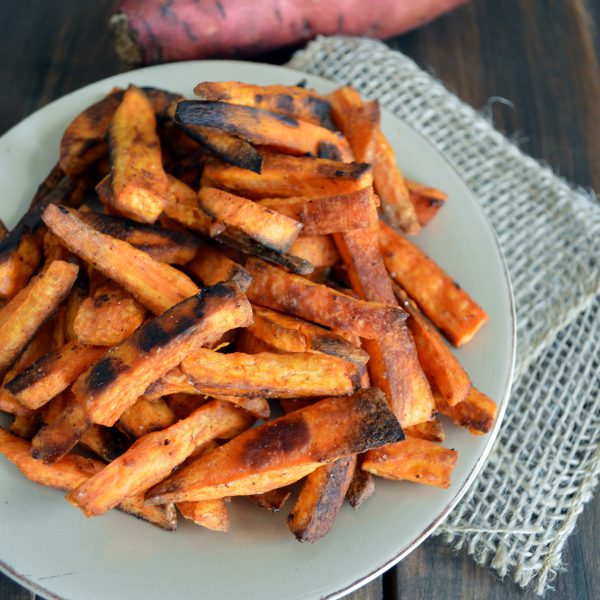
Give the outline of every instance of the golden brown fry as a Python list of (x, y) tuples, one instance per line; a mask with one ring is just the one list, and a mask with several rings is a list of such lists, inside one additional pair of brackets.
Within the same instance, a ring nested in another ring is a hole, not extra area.
[(261, 494), (255, 494), (247, 496), (248, 499), (258, 506), (272, 512), (277, 512), (280, 510), (291, 495), (291, 489), (287, 486), (282, 488), (277, 488)]
[(404, 432), (407, 437), (417, 438), (440, 443), (444, 441), (445, 437), (445, 433), (441, 421), (436, 417), (434, 417), (428, 421), (405, 428), (404, 427)]
[(147, 434), (137, 440), (125, 453), (70, 493), (66, 498), (77, 506), (88, 516), (103, 514), (118, 504), (125, 498), (138, 494), (160, 481), (185, 460), (199, 446), (217, 437), (231, 435), (231, 432), (239, 432), (250, 426), (253, 420), (248, 414), (227, 403), (214, 400), (200, 407), (188, 417), (164, 430)]
[(414, 207), (420, 226), (426, 226), (436, 214), (440, 208), (444, 206), (448, 198), (446, 193), (440, 190), (423, 185), (410, 180), (406, 180), (406, 184), (408, 188), (410, 200)]
[(211, 500), (193, 502), (180, 502), (176, 505), (182, 516), (187, 519), (191, 520), (196, 524), (211, 530), (225, 532), (229, 530), (231, 523), (225, 502), (221, 499)]
[(242, 291), (246, 291), (251, 281), (251, 277), (244, 267), (231, 259), (212, 245), (202, 242), (195, 256), (186, 266), (187, 271), (205, 285), (213, 285), (217, 283), (229, 281), (236, 284)]
[(163, 210), (164, 200), (168, 193), (169, 184), (162, 165), (160, 143), (156, 130), (156, 119), (151, 104), (142, 90), (131, 86), (125, 93), (122, 100), (113, 117), (109, 132), (109, 141), (111, 160), (111, 180), (112, 190), (111, 205), (120, 213), (137, 221), (154, 223)]
[(331, 530), (338, 512), (341, 507), (352, 478), (356, 465), (356, 455), (338, 459), (334, 462), (318, 468), (307, 476), (295, 505), (287, 519), (288, 527), (300, 542), (315, 542), (322, 538)]
[(42, 424), (41, 416), (37, 413), (31, 413), (27, 414), (16, 414), (10, 428), (11, 432), (21, 438), (29, 440), (34, 437), (39, 430)]
[[(175, 415), (178, 420), (188, 416), (208, 400), (208, 398), (194, 393), (175, 393), (165, 397), (164, 400), (168, 406)], [(159, 398), (163, 398), (160, 395)]]
[(372, 185), (373, 180), (370, 166), (363, 163), (349, 163), (310, 157), (296, 157), (264, 151), (261, 175), (216, 160), (208, 161), (203, 172), (203, 185), (222, 188), (242, 196), (255, 199), (274, 197), (311, 196), (328, 196), (356, 191)]
[(194, 93), (202, 100), (225, 102), (267, 110), (319, 125), (326, 124), (330, 109), (329, 103), (314, 91), (296, 86), (273, 85), (261, 86), (238, 82), (201, 82), (194, 89)]
[(4, 373), (11, 365), (47, 318), (54, 312), (59, 304), (68, 294), (77, 276), (78, 265), (60, 261), (54, 261), (41, 273), (37, 276), (6, 305), (0, 311), (0, 338), (3, 344), (2, 353), (0, 357), (0, 374)]
[(64, 244), (73, 252), (88, 262), (107, 276), (120, 284), (140, 302), (155, 314), (160, 314), (184, 299), (197, 293), (198, 288), (187, 276), (166, 264), (157, 262), (144, 252), (122, 241), (98, 232), (84, 222), (66, 208), (49, 205), (43, 215), (44, 221), (52, 231), (62, 239)]
[(342, 331), (346, 331), (370, 339), (377, 339), (394, 324), (403, 321), (407, 315), (397, 307), (358, 300), (323, 285), (314, 283), (302, 277), (288, 273), (254, 258), (249, 258), (245, 267), (254, 279), (247, 292), (248, 296), (254, 303), (297, 316)]
[(94, 425), (84, 434), (79, 443), (79, 445), (92, 452), (98, 456), (102, 461), (107, 463), (111, 462), (123, 453), (126, 449), (128, 445), (128, 439), (115, 428), (108, 428), (98, 425)]
[(363, 470), (361, 466), (362, 465), (363, 455), (357, 456), (357, 465), (354, 471), (352, 479), (346, 493), (346, 497), (354, 510), (358, 510), (361, 505), (372, 496), (375, 490), (375, 484), (372, 474)]
[(273, 353), (248, 354), (240, 353), (223, 354), (209, 350), (198, 349), (183, 360), (181, 364), (182, 369), (194, 386), (206, 393), (221, 393), (229, 395), (246, 395), (257, 393), (269, 397), (296, 397), (338, 395), (348, 394), (359, 386), (359, 373), (354, 365), (335, 357), (310, 352), (304, 353), (277, 354)]
[(266, 246), (278, 252), (286, 252), (297, 237), (303, 225), (297, 221), (250, 200), (215, 188), (205, 187), (199, 191), (199, 203), (201, 208), (216, 220), (241, 231), (249, 237)]
[(147, 503), (160, 504), (173, 501), (214, 499), (229, 496), (263, 493), (290, 484), (325, 464), (340, 458), (401, 439), (402, 433), (398, 422), (388, 408), (383, 394), (374, 388), (348, 396), (326, 399), (248, 431), (206, 456), (199, 458), (148, 492)]
[(388, 270), (396, 281), (420, 307), (423, 311), (455, 346), (460, 346), (468, 342), (488, 319), (488, 315), (476, 303), (446, 272), (411, 242), (388, 226), (382, 223), (379, 230), (379, 239), (384, 260)]
[(315, 267), (328, 267), (337, 264), (340, 260), (340, 256), (332, 237), (329, 235), (319, 235), (309, 236), (301, 235), (295, 241), (291, 247), (289, 253), (308, 262)]
[(0, 247), (0, 298), (11, 298), (25, 286), (39, 264), (42, 256), (39, 236), (34, 233), (26, 232), (16, 235), (18, 229), (14, 229), (8, 237), (4, 239)]
[(237, 396), (215, 395), (214, 398), (222, 401), (229, 402), (244, 410), (259, 419), (267, 420), (270, 416), (270, 407), (268, 402), (264, 397), (254, 396)]
[(117, 428), (131, 438), (138, 438), (145, 434), (164, 429), (174, 424), (178, 419), (167, 403), (161, 398), (154, 400), (149, 400), (142, 396), (121, 415), (117, 423)]
[(147, 313), (146, 309), (119, 285), (114, 282), (110, 281), (108, 283), (97, 288), (92, 296), (83, 301), (78, 310), (73, 323), (73, 331), (78, 341), (82, 344), (101, 346), (111, 346), (119, 343), (131, 335), (143, 322)]
[(447, 489), (450, 485), (450, 477), (457, 459), (457, 452), (440, 446), (427, 440), (412, 438), (408, 438), (400, 442), (392, 444), (367, 452), (361, 467), (373, 474), (387, 479), (400, 480), (406, 480)]
[(443, 398), (440, 394), (435, 394), (436, 405), (437, 409), (443, 414), (451, 418), (455, 423), (468, 429), (471, 434), (480, 435), (491, 431), (496, 417), (497, 407), (493, 400), (472, 386), (467, 397), (463, 401), (451, 407)]

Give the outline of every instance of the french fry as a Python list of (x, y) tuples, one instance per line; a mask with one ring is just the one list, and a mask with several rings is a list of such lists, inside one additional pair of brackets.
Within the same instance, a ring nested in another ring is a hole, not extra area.
[(375, 157), (375, 163), (373, 168), (374, 188), (381, 200), (381, 206), (384, 217), (392, 226), (398, 227), (408, 234), (417, 234), (420, 228), (415, 209), (411, 202), (407, 186), (402, 173), (397, 165), (394, 151), (383, 133), (379, 130), (377, 138)]
[(361, 468), (375, 475), (383, 478), (397, 480), (406, 480), (447, 489), (450, 485), (450, 478), (457, 459), (457, 452), (440, 446), (427, 440), (412, 438), (406, 438), (405, 440), (367, 452)]
[(117, 428), (131, 438), (138, 438), (148, 433), (162, 430), (174, 424), (178, 419), (167, 403), (161, 398), (151, 401), (142, 396), (133, 404), (123, 412), (116, 424)]
[(236, 228), (265, 246), (279, 252), (286, 252), (297, 237), (302, 227), (301, 223), (255, 202), (215, 188), (205, 187), (199, 191), (199, 204), (201, 208), (216, 220), (222, 222), (228, 227)]
[(73, 323), (73, 332), (78, 341), (82, 344), (97, 346), (111, 346), (119, 343), (131, 335), (143, 322), (147, 313), (146, 309), (118, 284), (110, 281), (108, 283), (97, 288), (92, 296), (83, 301), (78, 310)]
[(308, 262), (315, 267), (328, 267), (337, 264), (340, 260), (340, 256), (332, 237), (329, 235), (319, 235), (309, 236), (301, 235), (295, 241), (290, 248), (289, 253)]
[(331, 105), (314, 91), (296, 86), (287, 86), (279, 85), (261, 86), (237, 82), (201, 82), (194, 89), (194, 94), (202, 100), (224, 102), (267, 110), (318, 125), (326, 125)]
[(196, 524), (211, 530), (225, 532), (229, 530), (231, 523), (225, 502), (221, 499), (211, 500), (192, 502), (183, 502), (177, 503), (177, 508), (183, 517), (192, 521)]
[(343, 457), (401, 439), (402, 432), (396, 418), (389, 410), (382, 393), (376, 388), (358, 391), (354, 395), (327, 399), (247, 431), (208, 455), (197, 459), (148, 492), (148, 504), (159, 504), (174, 501), (215, 499), (230, 496), (263, 493), (294, 482), (323, 465)]
[(271, 353), (249, 354), (239, 353), (223, 354), (209, 350), (198, 349), (184, 359), (180, 366), (193, 385), (204, 393), (234, 395), (247, 395), (257, 391), (263, 396), (272, 397), (294, 397), (340, 395), (351, 393), (359, 385), (359, 375), (355, 366), (335, 357), (313, 353), (301, 353), (279, 354)]
[(249, 298), (252, 302), (342, 331), (348, 332), (369, 339), (377, 339), (395, 323), (402, 322), (407, 315), (397, 307), (358, 300), (323, 285), (314, 283), (304, 278), (283, 271), (254, 258), (249, 258), (245, 266), (253, 280), (247, 292)]
[(445, 438), (445, 433), (440, 421), (436, 416), (428, 421), (411, 426), (404, 429), (405, 436), (415, 438), (442, 443)]
[(408, 294), (431, 320), (454, 345), (458, 347), (468, 342), (488, 319), (488, 315), (476, 303), (445, 271), (408, 240), (388, 226), (382, 223), (379, 230), (379, 239), (385, 264), (394, 279)]
[(42, 255), (40, 241), (37, 235), (17, 226), (0, 244), (0, 298), (11, 298), (26, 285), (31, 276), (39, 265)]
[(302, 542), (315, 542), (322, 538), (331, 530), (338, 512), (341, 507), (352, 478), (356, 465), (356, 455), (338, 459), (334, 462), (320, 467), (307, 476), (296, 502), (287, 519), (288, 527), (298, 540)]
[(308, 157), (295, 157), (287, 155), (275, 154), (264, 151), (263, 156), (263, 163), (260, 175), (216, 160), (208, 161), (203, 172), (203, 185), (222, 188), (247, 198), (256, 199), (274, 197), (309, 196), (327, 196), (352, 192), (372, 185), (373, 179), (370, 165), (362, 163), (346, 163), (324, 159)]
[(128, 439), (115, 428), (108, 428), (98, 425), (94, 425), (85, 433), (79, 442), (79, 445), (92, 452), (98, 456), (102, 461), (108, 463), (113, 461), (127, 449), (128, 445)]
[(373, 193), (372, 187), (366, 187), (353, 192), (329, 196), (313, 197), (264, 198), (257, 203), (303, 223), (302, 235), (321, 235), (354, 230), (373, 226), (377, 224), (378, 218), (376, 209), (378, 201)]
[(468, 429), (471, 434), (478, 435), (488, 433), (492, 429), (495, 419), (497, 411), (497, 406), (493, 400), (472, 386), (467, 397), (463, 401), (451, 407), (440, 394), (435, 393), (436, 406), (439, 412), (451, 418), (455, 423)]
[(40, 414), (33, 412), (35, 413), (23, 414), (16, 414), (10, 428), (11, 432), (21, 438), (29, 440), (35, 436), (42, 424)]
[(317, 155), (319, 148), (322, 143), (335, 147), (344, 161), (352, 160), (352, 153), (347, 141), (338, 133), (317, 125), (274, 112), (249, 106), (202, 100), (183, 101), (178, 103), (174, 122), (186, 125), (194, 125), (213, 129), (237, 136), (251, 143), (273, 147), (280, 151), (296, 155)]
[(208, 398), (194, 393), (176, 393), (164, 397), (164, 400), (168, 406), (175, 415), (177, 420), (184, 418), (188, 416), (208, 400)]
[(147, 253), (157, 261), (169, 264), (185, 264), (193, 258), (199, 246), (199, 241), (193, 236), (184, 232), (165, 229), (156, 225), (151, 225), (130, 220), (125, 218), (106, 215), (89, 211), (87, 212), (79, 211), (79, 218), (84, 222), (100, 232), (126, 242)]
[(66, 345), (37, 359), (32, 365), (21, 372), (5, 384), (5, 388), (25, 407), (33, 410), (38, 409), (73, 383), (78, 376), (86, 370), (103, 355), (106, 349), (93, 346), (88, 346), (75, 342), (68, 342)]
[(123, 499), (140, 493), (165, 478), (199, 446), (219, 436), (225, 436), (240, 432), (251, 425), (253, 418), (228, 403), (217, 401), (212, 401), (199, 408), (188, 417), (164, 430), (146, 434), (140, 438), (122, 455), (70, 493), (66, 498), (82, 510), (86, 516), (99, 515), (104, 513), (120, 503)]
[(202, 242), (196, 254), (191, 261), (187, 263), (186, 268), (191, 275), (199, 280), (203, 285), (212, 285), (222, 282), (230, 282), (234, 283), (239, 287), (241, 291), (246, 291), (251, 281), (251, 277), (244, 267), (231, 259), (212, 245), (208, 243)]
[(410, 180), (406, 180), (406, 184), (409, 191), (410, 200), (415, 210), (419, 223), (422, 227), (428, 224), (432, 218), (436, 215), (439, 209), (444, 206), (448, 198), (446, 193), (435, 188), (428, 187)]
[(63, 334), (66, 342), (73, 341), (77, 339), (74, 329), (74, 323), (82, 303), (89, 296), (89, 277), (86, 271), (81, 269), (68, 297), (63, 304), (64, 309), (63, 318)]
[(43, 214), (44, 222), (63, 242), (69, 249), (110, 278), (119, 283), (154, 314), (160, 314), (184, 299), (197, 293), (198, 288), (187, 276), (168, 265), (156, 261), (147, 254), (125, 242), (98, 232), (84, 222), (66, 208), (50, 205)]
[(131, 86), (125, 93), (122, 100), (113, 117), (109, 131), (109, 142), (111, 161), (112, 206), (120, 213), (137, 221), (154, 223), (163, 210), (164, 200), (168, 193), (169, 186), (166, 174), (163, 169), (159, 138), (156, 132), (156, 118), (150, 102), (141, 90)]
[(361, 465), (362, 465), (363, 455), (357, 457), (357, 465), (355, 469), (346, 494), (346, 497), (354, 510), (358, 510), (362, 504), (372, 496), (375, 490), (375, 484), (372, 474), (363, 470)]
[(282, 488), (277, 488), (261, 494), (255, 494), (247, 496), (249, 500), (258, 506), (272, 512), (279, 512), (291, 495), (291, 490), (288, 486)]
[[(103, 469), (104, 465), (99, 461), (73, 454), (69, 454), (56, 463), (49, 465), (31, 458), (31, 444), (5, 431), (0, 428), (0, 452), (9, 460), (29, 479), (39, 484), (67, 491), (75, 489), (89, 478)], [(142, 496), (124, 499), (118, 509), (168, 530), (175, 530), (177, 522), (173, 505), (165, 505), (158, 507), (145, 506)]]
[(471, 383), (469, 377), (444, 342), (441, 336), (431, 323), (398, 286), (394, 286), (394, 290), (402, 306), (410, 315), (407, 325), (412, 334), (415, 344), (419, 361), (433, 390), (441, 395), (450, 406), (454, 406), (465, 399), (471, 388)]
[(222, 401), (229, 402), (242, 409), (259, 419), (267, 420), (270, 416), (270, 407), (268, 402), (264, 397), (258, 396), (237, 396), (215, 395), (214, 398)]
[(3, 342), (3, 351), (0, 357), (0, 374), (4, 373), (11, 365), (47, 318), (54, 312), (59, 304), (68, 294), (77, 276), (78, 265), (60, 261), (54, 261), (41, 273), (37, 276), (6, 305), (0, 311), (0, 338)]

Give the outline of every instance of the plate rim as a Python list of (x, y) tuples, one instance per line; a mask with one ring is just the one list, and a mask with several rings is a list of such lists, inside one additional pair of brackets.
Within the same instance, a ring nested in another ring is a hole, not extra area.
[[(506, 412), (515, 375), (517, 340), (517, 319), (513, 287), (505, 256), (491, 221), (472, 189), (450, 159), (424, 134), (382, 105), (382, 112), (395, 119), (414, 132), (431, 150), (439, 156), (462, 183), (476, 204), (496, 247), (507, 286), (510, 321), (510, 357), (508, 373), (504, 385), (504, 392), (498, 404), (499, 408), (493, 428), (477, 461), (454, 496), (431, 523), (395, 554), (381, 565), (369, 573), (330, 593), (320, 596), (321, 600), (337, 600), (362, 587), (404, 559), (429, 537), (445, 520), (470, 488), (485, 465), (496, 440)], [(279, 71), (297, 73), (300, 78), (308, 76), (328, 84), (341, 84), (334, 80), (286, 66), (252, 61), (211, 59), (179, 61), (147, 66), (120, 72), (84, 85), (55, 99), (26, 116), (1, 134), (1, 140), (24, 122), (38, 113), (75, 94), (119, 76), (151, 70), (167, 69), (174, 65), (221, 64), (226, 63), (242, 67), (252, 65)], [(53, 600), (69, 600), (64, 596), (58, 595), (18, 572), (0, 558), (0, 571), (16, 582), (33, 592), (38, 593)]]

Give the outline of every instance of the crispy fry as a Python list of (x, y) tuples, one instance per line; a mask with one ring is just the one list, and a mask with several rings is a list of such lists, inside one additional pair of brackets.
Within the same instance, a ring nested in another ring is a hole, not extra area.
[(289, 250), (290, 254), (306, 261), (316, 267), (328, 267), (337, 264), (340, 260), (340, 256), (332, 237), (329, 235), (321, 235), (309, 236), (301, 235), (295, 241)]
[(206, 397), (193, 393), (175, 393), (165, 397), (164, 400), (175, 415), (178, 420), (188, 416), (208, 400)]
[(3, 342), (3, 351), (0, 357), (0, 374), (4, 373), (15, 360), (43, 323), (56, 309), (59, 304), (68, 294), (77, 276), (78, 270), (78, 265), (55, 260), (41, 273), (36, 277), (5, 306), (0, 311), (0, 338)]
[(79, 443), (79, 445), (92, 452), (98, 456), (102, 461), (108, 463), (114, 460), (126, 450), (128, 446), (128, 439), (115, 428), (109, 428), (98, 425), (94, 425), (84, 434)]
[(70, 250), (91, 264), (100, 271), (120, 284), (140, 302), (155, 314), (161, 314), (166, 310), (184, 299), (197, 293), (198, 288), (187, 276), (166, 264), (157, 262), (144, 252), (135, 248), (127, 243), (96, 231), (64, 207), (58, 207), (51, 205), (45, 211), (43, 217), (45, 222), (54, 233), (59, 236)]
[(287, 519), (288, 527), (300, 542), (315, 542), (322, 538), (331, 530), (338, 512), (341, 507), (352, 478), (356, 465), (356, 455), (338, 459), (334, 462), (318, 468), (307, 476), (295, 505)]
[(340, 458), (401, 439), (402, 433), (396, 418), (389, 410), (382, 393), (374, 388), (357, 392), (353, 395), (327, 399), (245, 432), (208, 455), (197, 459), (151, 490), (146, 498), (149, 504), (159, 504), (172, 501), (213, 499), (229, 496), (263, 493), (294, 482), (323, 465)]
[(406, 184), (408, 188), (410, 200), (414, 208), (420, 225), (423, 226), (427, 225), (430, 221), (437, 213), (440, 208), (444, 206), (448, 198), (447, 194), (440, 190), (423, 185), (407, 179)]
[(66, 342), (73, 341), (77, 339), (74, 329), (74, 325), (77, 314), (83, 302), (89, 295), (89, 277), (87, 273), (84, 269), (80, 269), (78, 276), (73, 286), (69, 295), (64, 303), (63, 334)]
[(38, 359), (31, 365), (5, 384), (6, 389), (24, 406), (31, 409), (38, 409), (73, 383), (80, 374), (86, 370), (104, 354), (105, 349), (69, 341), (65, 346)]
[(270, 414), (270, 407), (268, 402), (264, 397), (254, 396), (237, 396), (215, 395), (214, 398), (222, 401), (229, 402), (244, 410), (257, 418), (265, 420), (269, 418)]
[(276, 310), (285, 312), (342, 331), (346, 331), (370, 339), (376, 339), (391, 327), (393, 323), (398, 323), (406, 319), (406, 314), (397, 307), (387, 306), (382, 304), (357, 300), (323, 285), (314, 283), (304, 278), (283, 271), (251, 257), (246, 264), (246, 268), (254, 279), (247, 292), (249, 298), (253, 302)]
[(280, 151), (296, 155), (317, 155), (321, 143), (335, 147), (344, 161), (352, 160), (352, 153), (347, 141), (338, 133), (317, 125), (288, 116), (250, 106), (245, 106), (220, 102), (191, 100), (178, 102), (174, 122), (186, 125), (195, 125), (235, 135), (251, 143), (272, 147)]
[(118, 504), (125, 498), (138, 494), (159, 482), (186, 459), (199, 446), (219, 436), (226, 436), (234, 432), (239, 432), (250, 426), (253, 420), (248, 414), (227, 403), (214, 400), (200, 407), (188, 417), (164, 430), (146, 434), (137, 440), (129, 450), (70, 493), (66, 498), (78, 507), (88, 516), (103, 514)]
[(440, 446), (427, 440), (412, 438), (406, 438), (405, 440), (367, 452), (362, 468), (380, 477), (396, 480), (406, 480), (447, 489), (450, 485), (450, 477), (457, 459), (457, 452)]
[(373, 476), (368, 472), (363, 470), (361, 464), (362, 466), (363, 455), (357, 456), (357, 465), (354, 471), (352, 479), (346, 493), (346, 497), (354, 510), (358, 510), (361, 505), (372, 496), (375, 490), (375, 484)]
[(137, 221), (154, 223), (162, 211), (169, 186), (166, 174), (163, 169), (159, 138), (156, 132), (156, 119), (151, 105), (142, 90), (131, 86), (125, 93), (121, 103), (115, 113), (110, 126), (109, 137), (111, 164), (112, 206), (120, 213)]
[(404, 432), (407, 437), (417, 438), (440, 443), (444, 441), (445, 437), (445, 433), (442, 425), (440, 421), (437, 417), (434, 417), (428, 421), (405, 428)]
[(131, 438), (138, 438), (148, 433), (164, 429), (172, 425), (177, 421), (177, 417), (165, 401), (161, 398), (151, 401), (142, 396), (137, 401), (124, 411), (117, 422), (117, 426), (120, 430)]
[(472, 386), (467, 397), (463, 401), (451, 407), (438, 392), (435, 396), (437, 410), (443, 414), (451, 418), (455, 423), (468, 429), (471, 434), (478, 435), (488, 433), (492, 428), (496, 417), (497, 407), (493, 400)]
[(288, 486), (282, 488), (277, 488), (261, 494), (255, 494), (247, 496), (248, 499), (258, 506), (272, 512), (279, 512), (291, 495), (291, 490)]
[(379, 239), (384, 260), (388, 270), (396, 281), (420, 307), (423, 311), (455, 346), (460, 346), (468, 342), (488, 319), (488, 315), (476, 303), (445, 271), (408, 240), (388, 226), (382, 223), (379, 230)]
[(42, 424), (41, 417), (38, 413), (30, 413), (26, 414), (20, 414), (16, 415), (10, 428), (10, 431), (21, 438), (29, 440), (34, 437), (39, 430)]
[(221, 499), (211, 500), (192, 502), (181, 502), (177, 503), (177, 508), (184, 518), (191, 520), (196, 524), (211, 530), (225, 532), (229, 530), (231, 523), (225, 502)]
[(110, 281), (108, 283), (97, 288), (92, 296), (84, 300), (78, 310), (73, 323), (73, 331), (78, 341), (82, 344), (101, 346), (111, 346), (119, 343), (131, 335), (143, 322), (147, 313), (146, 309), (118, 284)]
[(329, 103), (315, 92), (301, 87), (277, 85), (261, 86), (237, 82), (201, 82), (194, 89), (194, 93), (202, 100), (225, 102), (267, 110), (318, 125), (325, 125), (329, 116), (330, 108)]
[(214, 188), (204, 187), (199, 191), (199, 203), (201, 208), (216, 220), (223, 222), (226, 226), (235, 228), (243, 232), (249, 237), (278, 252), (286, 252), (297, 237), (302, 227), (301, 223), (293, 219), (245, 198)]
[(203, 185), (222, 188), (242, 196), (255, 199), (274, 197), (309, 196), (327, 196), (352, 192), (372, 185), (373, 180), (370, 166), (363, 163), (345, 163), (325, 159), (306, 157), (296, 157), (271, 153), (264, 151), (261, 175), (215, 160), (208, 161), (203, 172)]
[(239, 353), (223, 354), (209, 350), (198, 349), (184, 359), (181, 364), (182, 369), (194, 386), (206, 393), (221, 393), (229, 395), (246, 395), (258, 392), (263, 396), (274, 397), (295, 397), (337, 395), (348, 394), (358, 387), (359, 375), (355, 366), (338, 358), (314, 353), (301, 353), (279, 354), (270, 353), (250, 354)]
[(236, 284), (242, 291), (246, 291), (251, 281), (251, 277), (244, 267), (231, 259), (221, 252), (211, 244), (202, 242), (195, 256), (186, 266), (187, 271), (205, 285), (213, 285), (217, 283), (229, 281)]
[(0, 298), (11, 298), (26, 285), (31, 276), (39, 265), (42, 255), (39, 237), (35, 233), (25, 232), (18, 225), (2, 242), (0, 246)]
[[(28, 479), (45, 486), (66, 490), (72, 490), (76, 488), (89, 478), (103, 469), (104, 465), (99, 461), (73, 454), (68, 455), (52, 465), (45, 464), (31, 457), (31, 444), (12, 435), (0, 428), (0, 453), (4, 454)], [(165, 505), (158, 507), (144, 506), (143, 497), (137, 497), (124, 499), (119, 509), (167, 530), (174, 530), (176, 526), (176, 516), (173, 505)]]

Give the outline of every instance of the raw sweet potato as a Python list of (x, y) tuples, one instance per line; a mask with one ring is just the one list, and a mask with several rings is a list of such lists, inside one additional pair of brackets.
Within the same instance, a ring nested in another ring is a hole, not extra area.
[(440, 208), (445, 204), (448, 198), (447, 194), (435, 188), (428, 187), (407, 179), (406, 184), (409, 191), (410, 200), (414, 207), (420, 226), (426, 226), (437, 213)]
[(228, 228), (232, 227), (241, 231), (254, 240), (278, 252), (285, 252), (289, 249), (301, 230), (302, 224), (293, 219), (250, 200), (215, 188), (202, 187), (198, 195), (200, 207), (213, 218), (225, 224)]
[(412, 438), (407, 438), (400, 442), (384, 446), (367, 452), (361, 467), (379, 477), (396, 480), (406, 480), (447, 489), (450, 485), (450, 477), (457, 459), (457, 452), (440, 446), (427, 440)]
[(338, 395), (348, 394), (358, 387), (359, 375), (355, 366), (338, 358), (310, 352), (282, 354), (269, 353), (249, 354), (239, 353), (224, 354), (208, 350), (198, 349), (184, 359), (181, 364), (182, 369), (194, 386), (206, 393), (220, 393), (228, 395), (246, 395), (259, 393), (263, 396), (274, 397), (294, 397)]
[(320, 284), (316, 284), (306, 279), (271, 266), (257, 259), (251, 258), (246, 262), (246, 268), (254, 279), (247, 292), (249, 299), (255, 303), (336, 329), (349, 332), (370, 339), (375, 339), (390, 328), (391, 324), (403, 321), (406, 317), (406, 313), (396, 307), (358, 300)]
[(264, 151), (263, 156), (263, 163), (260, 175), (216, 160), (208, 161), (203, 172), (203, 185), (222, 188), (242, 196), (255, 199), (274, 197), (311, 196), (327, 196), (352, 192), (369, 186), (373, 183), (371, 166), (363, 163), (345, 163), (326, 159), (307, 157), (297, 157)]
[(296, 481), (322, 465), (343, 457), (401, 439), (402, 432), (396, 418), (389, 410), (382, 393), (374, 388), (357, 392), (353, 395), (326, 399), (245, 432), (208, 455), (197, 459), (150, 491), (147, 500), (151, 505), (173, 501), (213, 499), (229, 496), (263, 493)]
[(152, 432), (162, 430), (174, 424), (178, 419), (166, 402), (161, 398), (154, 400), (149, 400), (142, 396), (133, 404), (127, 409), (121, 415), (116, 425), (118, 429), (131, 438), (135, 439)]
[(478, 435), (488, 433), (492, 428), (496, 417), (497, 407), (493, 400), (472, 386), (467, 396), (463, 401), (451, 407), (440, 394), (435, 394), (436, 406), (439, 412), (451, 418), (455, 423), (468, 429), (471, 434)]
[(46, 224), (63, 242), (70, 250), (91, 264), (100, 271), (124, 287), (142, 304), (155, 314), (161, 314), (170, 307), (197, 293), (198, 288), (186, 275), (163, 263), (159, 263), (144, 252), (135, 248), (128, 243), (98, 232), (78, 218), (76, 214), (63, 207), (51, 205), (45, 210), (43, 217)]
[(340, 256), (332, 237), (329, 235), (300, 235), (292, 245), (289, 251), (291, 255), (305, 260), (316, 268), (333, 266), (340, 261)]
[(460, 346), (468, 342), (488, 319), (488, 315), (477, 304), (444, 270), (407, 239), (382, 222), (379, 231), (379, 240), (384, 261), (388, 270), (396, 281), (408, 294), (431, 320), (455, 346)]
[(184, 125), (196, 125), (218, 130), (241, 138), (254, 144), (268, 146), (283, 152), (296, 155), (317, 155), (321, 144), (335, 147), (342, 161), (352, 160), (352, 153), (347, 142), (340, 133), (285, 115), (258, 108), (219, 102), (193, 100), (178, 102), (175, 121)]

